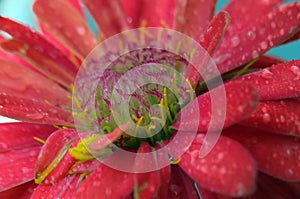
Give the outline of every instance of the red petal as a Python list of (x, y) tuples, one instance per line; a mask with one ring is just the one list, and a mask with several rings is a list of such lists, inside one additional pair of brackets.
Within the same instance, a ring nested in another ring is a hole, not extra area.
[[(233, 28), (231, 33), (228, 33), (221, 44), (216, 53), (215, 60), (221, 73), (225, 72), (246, 63), (264, 53), (271, 48), (284, 42), (300, 30), (300, 25), (299, 21), (300, 17), (299, 13), (300, 11), (300, 4), (295, 2), (281, 7), (271, 12), (267, 12), (263, 9), (266, 14), (253, 16), (253, 11), (259, 10), (261, 9), (257, 9), (257, 4), (252, 1), (248, 0), (246, 5), (244, 0), (240, 3), (250, 8), (249, 12), (251, 15), (250, 21), (245, 20), (244, 15), (237, 15), (236, 19), (242, 19), (244, 22), (238, 21), (235, 23), (241, 28)], [(233, 24), (235, 20), (233, 16), (232, 20)], [(275, 1), (266, 1), (270, 3)], [(238, 10), (242, 10), (239, 6)], [(265, 0), (260, 2), (266, 2)], [(270, 11), (270, 8), (266, 9)], [(230, 32), (230, 27), (228, 29)]]
[[(208, 54), (209, 55), (203, 55), (203, 57), (207, 57), (207, 59), (205, 59), (197, 66), (198, 70), (195, 69), (194, 66), (190, 65), (188, 67), (185, 75), (187, 79), (189, 79), (192, 85), (194, 85), (198, 82), (200, 74), (196, 71), (202, 71), (204, 66), (207, 64), (208, 60), (214, 53), (217, 46), (222, 38), (225, 31), (229, 23), (229, 17), (228, 13), (224, 12), (220, 12), (219, 14), (215, 16), (208, 26), (205, 32), (204, 33), (203, 38), (200, 39), (200, 43), (201, 45)], [(199, 41), (199, 38), (195, 38), (198, 39)]]
[(257, 109), (255, 113), (252, 114), (249, 118), (241, 123), (248, 126), (252, 126), (254, 127), (268, 132), (275, 133), (279, 133), (288, 135), (292, 135), (300, 137), (300, 101), (296, 100), (283, 100), (279, 101), (270, 101), (260, 102)]
[(88, 161), (76, 164), (73, 168), (72, 167), (71, 173), (80, 173), (78, 174), (86, 173), (90, 173), (94, 171), (99, 165), (100, 167), (101, 162), (97, 159), (89, 161)]
[[(65, 175), (67, 172), (75, 162), (75, 161), (68, 153), (68, 150), (72, 143), (77, 139), (78, 135), (75, 130), (68, 129), (66, 130), (59, 130), (55, 132), (48, 138), (46, 143), (43, 146), (38, 158), (36, 165), (35, 175), (35, 179), (38, 184), (45, 180), (46, 183), (52, 183), (57, 181), (57, 179)], [(54, 169), (60, 166), (60, 170)], [(52, 178), (48, 179), (50, 173)], [(65, 157), (67, 153), (69, 157)]]
[(51, 79), (63, 85), (68, 88), (74, 81), (76, 75), (72, 75), (54, 61), (50, 59), (42, 53), (39, 52), (32, 47), (28, 46), (29, 45), (25, 43), (14, 39), (12, 39), (1, 43), (1, 47), (8, 52), (15, 54), (22, 58), (24, 60), (31, 64), (38, 70), (44, 74)]
[(0, 93), (0, 114), (4, 116), (13, 118), (19, 120), (30, 122), (50, 124), (55, 124), (69, 126), (73, 126), (73, 119), (71, 113), (64, 110), (56, 107), (52, 105), (47, 104), (44, 102), (23, 98), (11, 95), (4, 93)]
[(188, 175), (184, 173), (180, 167), (176, 165), (172, 165), (171, 170), (171, 180), (169, 186), (169, 198), (172, 199), (180, 198), (191, 199), (199, 199), (198, 194), (193, 183), (192, 179), (190, 179)]
[(133, 191), (134, 183), (133, 175), (131, 174), (112, 169), (102, 164), (81, 183), (78, 188), (74, 198), (79, 199), (83, 199), (90, 198), (88, 199), (116, 198), (120, 198), (128, 196)]
[(186, 0), (184, 1), (177, 1), (174, 25), (174, 29), (188, 35), (189, 36), (197, 40), (199, 36), (203, 33), (205, 29), (208, 25), (214, 14), (216, 2), (216, 0), (206, 0), (202, 1), (196, 0)]
[(56, 183), (52, 185), (47, 185), (43, 184), (38, 186), (35, 190), (31, 198), (32, 199), (42, 199), (40, 198), (47, 199), (58, 199), (56, 198), (70, 199), (72, 198), (77, 186), (79, 181), (80, 181), (80, 176), (78, 175), (73, 176), (69, 175)]
[(65, 1), (59, 0), (46, 1), (42, 0), (36, 0), (33, 6), (33, 9), (38, 18), (39, 22), (50, 32), (58, 38), (61, 42), (70, 48), (83, 58), (85, 58), (95, 46), (96, 46), (97, 42), (93, 34), (89, 28), (84, 18), (75, 8)]
[[(291, 199), (300, 198), (299, 186), (300, 184), (298, 183), (289, 183), (276, 179), (273, 178), (264, 174), (260, 173), (260, 175), (258, 175), (258, 190), (256, 194), (252, 197), (250, 198), (255, 199), (264, 199), (268, 198), (277, 199)], [(292, 189), (297, 186), (297, 189)]]
[(241, 81), (247, 82), (253, 85), (257, 88), (259, 95), (260, 100), (269, 100), (289, 98), (296, 97), (300, 97), (300, 60), (296, 60), (298, 61), (293, 61), (276, 65), (245, 76), (242, 76), (236, 80)]
[(134, 28), (138, 28), (139, 24), (139, 17), (138, 19), (139, 14), (140, 6), (141, 8), (140, 0), (120, 0), (125, 13), (127, 17), (127, 21), (130, 26)]
[(0, 193), (0, 198), (7, 199), (11, 199), (9, 198), (15, 199), (13, 198), (24, 199), (30, 199), (35, 187), (36, 187), (35, 183), (32, 181), (29, 182), (24, 184), (17, 186), (11, 189), (1, 192)]
[[(198, 128), (198, 131), (205, 132), (210, 128), (214, 130), (222, 129), (224, 124), (224, 128), (225, 128), (237, 122), (250, 116), (251, 113), (256, 109), (258, 98), (255, 88), (248, 84), (241, 82), (229, 82), (222, 87), (218, 87), (200, 96), (195, 100), (190, 103), (182, 109), (178, 118), (179, 119), (173, 126), (174, 128), (179, 129), (185, 131), (192, 131)], [(218, 111), (218, 115), (214, 114), (212, 117), (212, 106), (213, 104)], [(226, 102), (224, 102), (223, 96), (223, 88), (226, 92)], [(209, 127), (212, 120), (214, 122), (213, 126)], [(214, 96), (212, 103), (211, 99), (211, 95)], [(199, 106), (199, 111), (194, 107)], [(184, 115), (184, 118), (180, 117), (180, 115)]]
[(25, 123), (19, 122), (21, 123), (14, 123), (0, 124), (0, 152), (4, 152), (31, 146), (39, 145), (39, 143), (33, 138), (35, 137), (39, 138), (43, 140), (46, 140), (49, 135), (54, 131), (57, 129), (53, 127), (54, 126), (35, 124)]
[(6, 18), (0, 17), (0, 26), (2, 31), (6, 32), (12, 36), (14, 38), (22, 41), (33, 47), (37, 51), (48, 57), (48, 58), (53, 60), (63, 68), (71, 74), (75, 76), (77, 71), (77, 66), (76, 66), (63, 54), (56, 48), (46, 40), (38, 33), (34, 32), (29, 28), (23, 25)]
[(6, 190), (19, 185), (30, 181), (33, 180), (34, 174), (34, 170), (36, 159), (41, 147), (39, 146), (35, 146), (33, 147), (25, 148), (17, 150), (0, 153), (0, 191)]
[(300, 39), (300, 31), (297, 33), (292, 37), (285, 42), (286, 43), (292, 42)]
[[(141, 6), (139, 12), (139, 24), (141, 24), (141, 26), (145, 25), (149, 27), (158, 27), (165, 26), (172, 27), (173, 23), (175, 7), (176, 3), (175, 0), (140, 0), (140, 4)], [(147, 24), (142, 24), (145, 23)]]
[(211, 152), (203, 158), (200, 158), (200, 148), (204, 140), (204, 134), (198, 134), (197, 137), (190, 147), (187, 152), (182, 155), (182, 160), (178, 165), (201, 186), (211, 191), (226, 195), (235, 197), (238, 196), (244, 196), (253, 192), (255, 187), (256, 167), (255, 161), (249, 153), (238, 143), (228, 138), (221, 136)]
[(65, 106), (71, 107), (71, 101), (68, 97), (68, 92), (50, 80), (30, 70), (25, 67), (12, 62), (8, 60), (0, 59), (1, 69), (0, 73), (0, 77), (1, 81), (0, 80), (1, 91), (15, 96), (38, 100), (43, 101), (47, 100), (50, 104), (54, 105)]
[(269, 67), (276, 64), (276, 65), (281, 63), (284, 61), (280, 59), (275, 57), (267, 56), (262, 56), (250, 67), (253, 68), (264, 68)]
[[(137, 180), (137, 186), (139, 198), (167, 198), (168, 194), (167, 189), (169, 182), (170, 170), (170, 166), (168, 166), (161, 169), (155, 171), (144, 173), (142, 173), (136, 174)], [(148, 143), (143, 143), (140, 147), (138, 151), (138, 153), (149, 153), (153, 151), (153, 150)], [(137, 158), (135, 161), (136, 161), (135, 165), (144, 167), (145, 163), (147, 164), (144, 159), (140, 158), (142, 159)], [(151, 162), (155, 162), (154, 156), (152, 160), (146, 160)]]
[(226, 135), (241, 142), (252, 154), (257, 161), (259, 169), (264, 172), (278, 178), (286, 180), (300, 180), (300, 142), (299, 138), (292, 137), (288, 136), (265, 133), (258, 130), (249, 128), (250, 127), (245, 128), (240, 126), (234, 126), (224, 131)]
[(109, 0), (111, 1), (103, 0), (82, 0), (82, 1), (87, 7), (91, 13), (98, 25), (98, 26), (105, 37), (109, 37), (113, 35), (117, 34), (124, 30), (128, 29), (127, 26), (127, 20), (123, 10), (122, 6), (118, 0)]

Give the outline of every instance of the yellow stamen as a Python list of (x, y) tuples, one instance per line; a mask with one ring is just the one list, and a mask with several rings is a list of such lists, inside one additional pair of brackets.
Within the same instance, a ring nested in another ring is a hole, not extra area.
[(160, 21), (160, 22), (162, 26), (163, 27), (169, 29), (170, 29), (170, 26), (163, 20)]
[(179, 164), (182, 159), (180, 156), (177, 160), (169, 162), (171, 163), (169, 164), (173, 164), (174, 165)]
[(45, 144), (45, 140), (42, 139), (37, 137), (33, 137), (33, 139), (41, 143), (41, 144)]

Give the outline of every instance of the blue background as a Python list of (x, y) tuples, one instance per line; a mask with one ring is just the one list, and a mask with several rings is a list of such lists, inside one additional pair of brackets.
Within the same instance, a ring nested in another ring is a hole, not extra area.
[[(0, 13), (1, 15), (10, 17), (16, 20), (20, 21), (33, 27), (35, 27), (34, 18), (33, 14), (31, 11), (31, 6), (32, 0), (0, 0)], [(277, 56), (288, 60), (295, 59), (300, 59), (300, 51), (299, 53), (300, 45), (300, 41), (298, 41), (286, 45), (275, 48), (268, 52), (268, 54), (276, 55)], [(219, 10), (229, 1), (227, 0), (219, 0), (217, 7), (217, 10)], [(285, 2), (289, 2), (296, 1), (298, 0), (289, 0)]]

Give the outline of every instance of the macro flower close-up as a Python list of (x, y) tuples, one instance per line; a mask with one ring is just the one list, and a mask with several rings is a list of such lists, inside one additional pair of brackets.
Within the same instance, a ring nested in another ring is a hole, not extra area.
[(300, 56), (286, 60), (267, 53), (273, 48), (293, 43), (300, 39), (300, 2), (286, 2), (282, 0), (231, 0), (223, 9), (216, 11), (217, 0), (33, 0), (32, 8), (39, 31), (7, 17), (0, 16), (0, 115), (17, 121), (9, 123), (0, 123), (0, 198), (7, 199), (56, 199), (147, 198), (228, 199), (233, 198), (256, 199), (300, 199)]

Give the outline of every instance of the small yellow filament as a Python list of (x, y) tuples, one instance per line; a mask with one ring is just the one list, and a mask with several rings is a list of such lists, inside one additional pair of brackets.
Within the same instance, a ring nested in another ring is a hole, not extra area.
[(191, 83), (189, 79), (186, 79), (187, 82), (190, 88), (187, 90), (185, 91), (188, 92), (190, 95), (190, 99), (191, 101), (194, 100), (194, 96), (193, 93), (194, 91)]
[(162, 26), (163, 27), (169, 29), (170, 29), (170, 26), (163, 20), (160, 21), (160, 22)]
[(42, 144), (45, 144), (46, 143), (45, 140), (42, 139), (37, 137), (34, 137), (32, 138)]
[(177, 54), (179, 54), (179, 51), (181, 47), (182, 43), (181, 39), (177, 44), (175, 52)]
[(182, 159), (180, 156), (177, 160), (169, 162), (171, 163), (169, 164), (173, 164), (174, 165), (179, 164)]
[(164, 92), (163, 97), (164, 105), (165, 111), (166, 109), (167, 116), (170, 121), (172, 121), (172, 119), (169, 108), (168, 103), (167, 95), (167, 91), (165, 87), (163, 91)]

